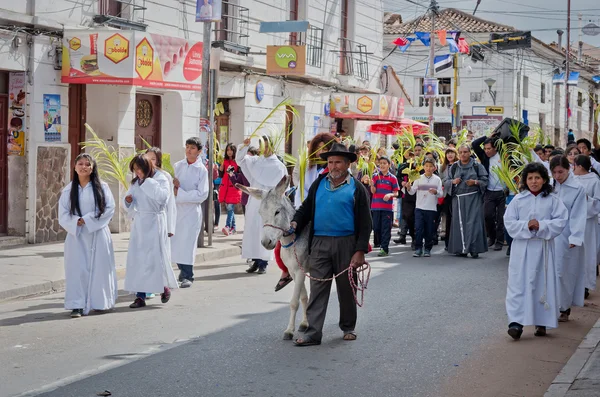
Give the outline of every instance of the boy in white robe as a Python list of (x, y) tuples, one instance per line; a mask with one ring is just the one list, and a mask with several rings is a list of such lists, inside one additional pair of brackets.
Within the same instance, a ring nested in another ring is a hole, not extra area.
[(209, 192), (208, 172), (201, 158), (203, 144), (199, 138), (193, 137), (186, 141), (185, 158), (174, 165), (175, 172), (174, 191), (177, 209), (177, 217), (174, 235), (171, 239), (171, 261), (177, 263), (180, 270), (179, 278), (181, 288), (190, 288), (194, 280), (193, 268), (195, 261), (198, 237), (202, 226), (202, 203), (207, 199)]
[(524, 326), (535, 325), (535, 336), (546, 336), (546, 328), (556, 328), (558, 324), (557, 319), (559, 310), (557, 284), (555, 269), (556, 265), (554, 239), (561, 234), (567, 222), (568, 213), (566, 207), (556, 195), (550, 194), (552, 190), (546, 168), (540, 163), (529, 163), (523, 170), (521, 191), (508, 205), (504, 218), (505, 229), (513, 238), (510, 258), (506, 302), (506, 307), (509, 323), (508, 334), (517, 341), (522, 334)]

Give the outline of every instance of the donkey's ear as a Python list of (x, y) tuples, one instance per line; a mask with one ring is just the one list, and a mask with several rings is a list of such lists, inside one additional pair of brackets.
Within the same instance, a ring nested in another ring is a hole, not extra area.
[(290, 176), (286, 174), (281, 180), (276, 187), (275, 190), (278, 196), (283, 196), (285, 193), (287, 189), (290, 182)]
[(259, 200), (262, 200), (266, 194), (266, 192), (261, 189), (254, 188), (245, 186), (240, 184), (236, 184), (235, 187), (239, 189), (243, 192)]

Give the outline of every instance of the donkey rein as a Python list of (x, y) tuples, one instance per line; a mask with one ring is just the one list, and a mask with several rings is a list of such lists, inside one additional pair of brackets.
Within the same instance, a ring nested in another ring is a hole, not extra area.
[[(293, 244), (293, 252), (298, 266), (305, 275), (307, 277), (311, 280), (321, 282), (330, 282), (334, 280), (345, 273), (348, 273), (349, 282), (352, 289), (354, 301), (359, 307), (363, 307), (364, 303), (364, 295), (370, 278), (371, 268), (368, 262), (366, 262), (354, 272), (350, 271), (351, 266), (329, 278), (317, 278), (310, 275), (303, 267), (297, 255), (295, 244)], [(284, 238), (294, 233), (292, 229), (286, 230), (277, 226), (269, 224), (266, 224), (262, 227), (271, 227), (280, 230), (284, 233)]]

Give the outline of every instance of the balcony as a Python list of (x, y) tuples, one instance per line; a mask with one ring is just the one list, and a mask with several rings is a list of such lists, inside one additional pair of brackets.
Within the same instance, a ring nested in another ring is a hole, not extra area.
[(319, 68), (322, 66), (323, 54), (323, 29), (313, 26), (309, 26), (307, 32), (295, 32), (290, 34), (289, 45), (305, 45), (307, 58), (306, 63), (307, 65)]
[(215, 48), (220, 48), (226, 51), (242, 55), (248, 55), (250, 50), (248, 45), (249, 31), (249, 8), (240, 6), (229, 1), (222, 1), (222, 18), (221, 22), (217, 23), (214, 30), (215, 38), (212, 46)]
[(123, 29), (127, 29), (139, 31), (145, 31), (148, 25), (143, 22), (145, 22), (146, 0), (138, 1), (136, 5), (134, 0), (98, 0), (98, 15), (93, 15), (93, 21), (98, 24)]
[(346, 38), (338, 38), (340, 49), (339, 51), (335, 50), (331, 52), (339, 52), (340, 56), (340, 75), (353, 76), (363, 80), (368, 80), (369, 76), (368, 65), (368, 55), (371, 54), (367, 52), (366, 45), (355, 42)]
[(445, 107), (451, 109), (453, 105), (452, 99), (451, 95), (442, 95), (434, 98), (426, 98), (424, 96), (420, 96), (419, 99), (419, 107), (429, 107), (429, 103), (430, 99), (434, 100), (434, 106), (437, 107)]

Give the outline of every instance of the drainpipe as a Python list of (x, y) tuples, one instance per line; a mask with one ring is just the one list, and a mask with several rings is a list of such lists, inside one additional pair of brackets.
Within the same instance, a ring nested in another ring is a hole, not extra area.
[(562, 51), (562, 36), (564, 32), (563, 31), (559, 29), (558, 31), (557, 29), (558, 39), (558, 51)]

